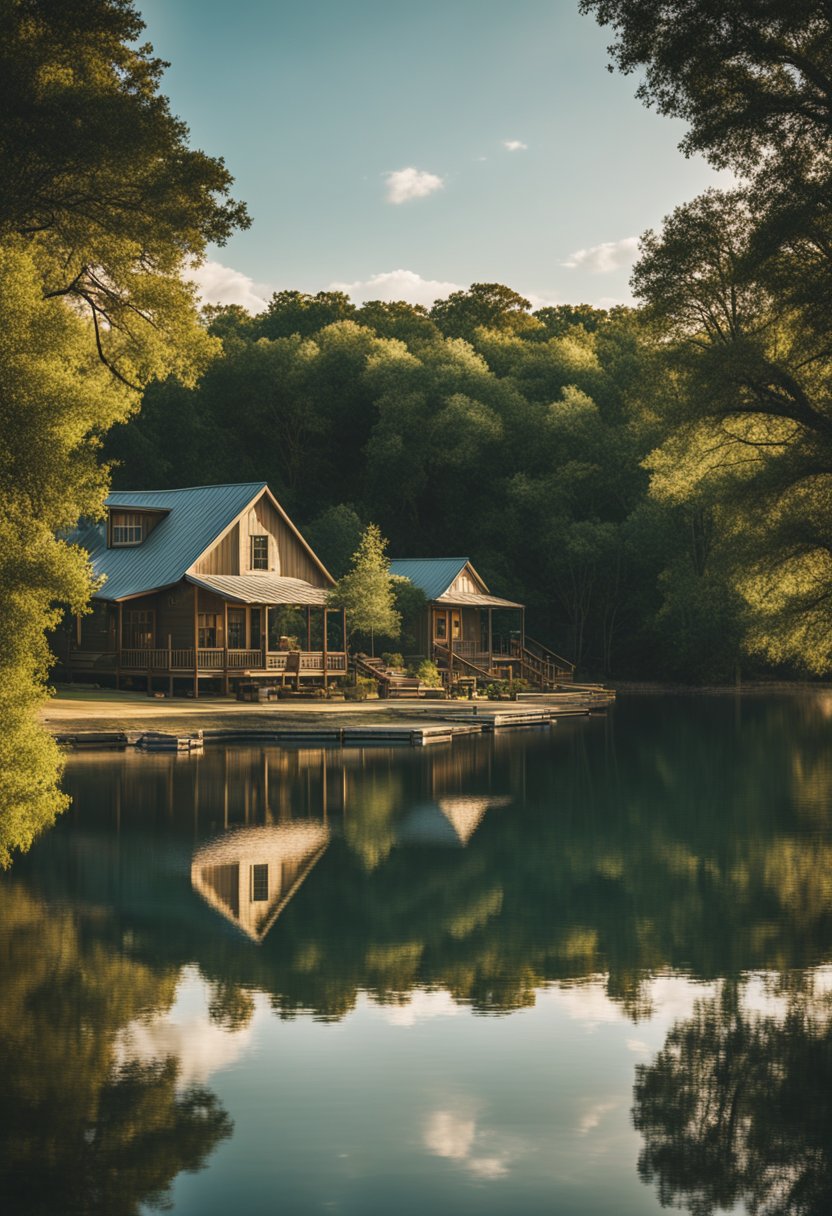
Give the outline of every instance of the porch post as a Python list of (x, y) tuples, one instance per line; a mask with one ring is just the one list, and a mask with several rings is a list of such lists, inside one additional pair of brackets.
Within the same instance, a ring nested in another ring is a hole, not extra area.
[(228, 651), (228, 601), (224, 599), (223, 604), (224, 608), (223, 623), (223, 695), (229, 696)]
[(489, 670), (493, 669), (493, 609), (490, 605), (487, 610), (487, 635), (489, 659)]
[(167, 644), (168, 656), (168, 694), (169, 698), (173, 698), (174, 686), (173, 679), (172, 656), (172, 635), (168, 634)]
[(324, 690), (326, 690), (328, 685), (328, 673), (327, 669), (328, 651), (328, 640), (327, 636), (328, 630), (328, 609), (326, 604), (323, 609), (323, 627), (322, 650), (323, 678), (323, 682)]
[(198, 644), (198, 587), (194, 583), (194, 616), (193, 620), (194, 630), (194, 699), (198, 699), (198, 673), (199, 669)]
[(118, 601), (117, 647), (116, 672), (116, 689), (120, 689), (120, 673), (122, 652), (123, 632), (123, 606), (121, 601)]
[(311, 651), (311, 606), (307, 605), (306, 612), (306, 647), (307, 651)]
[(345, 670), (346, 675), (348, 672), (348, 646), (346, 620), (346, 611), (344, 607), (342, 607), (341, 612), (342, 634), (342, 645), (344, 654)]

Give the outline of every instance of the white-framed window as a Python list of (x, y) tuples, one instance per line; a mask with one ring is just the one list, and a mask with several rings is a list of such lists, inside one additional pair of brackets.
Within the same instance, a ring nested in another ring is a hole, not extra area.
[(256, 570), (269, 570), (269, 540), (268, 535), (255, 535), (251, 537), (251, 569)]
[(111, 545), (115, 547), (141, 544), (143, 538), (142, 517), (139, 512), (113, 511), (110, 516), (111, 536)]

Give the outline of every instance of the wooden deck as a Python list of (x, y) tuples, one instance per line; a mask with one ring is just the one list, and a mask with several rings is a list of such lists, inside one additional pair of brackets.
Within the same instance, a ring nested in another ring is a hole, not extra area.
[[(309, 677), (346, 675), (348, 669), (347, 656), (344, 651), (270, 651), (211, 648), (134, 648), (108, 652), (94, 652), (75, 650), (70, 654), (69, 665), (74, 672), (97, 672), (112, 674), (119, 672), (126, 675), (174, 676), (225, 677), (263, 677), (287, 675), (287, 664), (292, 676)], [(299, 655), (297, 671), (294, 668), (294, 655)]]

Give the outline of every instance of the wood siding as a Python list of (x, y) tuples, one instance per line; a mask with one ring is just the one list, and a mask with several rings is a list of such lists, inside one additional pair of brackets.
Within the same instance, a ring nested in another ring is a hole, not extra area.
[(240, 566), (240, 528), (239, 523), (235, 523), (231, 530), (200, 559), (194, 568), (196, 574), (238, 575), (241, 573)]
[(193, 568), (195, 574), (236, 575), (252, 572), (252, 537), (266, 535), (269, 541), (269, 571), (280, 576), (301, 579), (316, 587), (329, 587), (328, 583), (318, 565), (264, 493), (256, 503), (245, 512), (229, 532), (200, 558)]
[(445, 594), (453, 593), (458, 594), (487, 593), (487, 589), (480, 579), (476, 577), (470, 565), (466, 564), (464, 568), (457, 576)]

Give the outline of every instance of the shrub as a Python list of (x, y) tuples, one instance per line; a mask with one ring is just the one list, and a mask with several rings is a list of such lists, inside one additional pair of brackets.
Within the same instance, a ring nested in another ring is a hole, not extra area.
[(442, 687), (442, 678), (437, 665), (433, 662), (426, 659), (417, 664), (410, 672), (419, 679), (421, 683), (428, 687), (437, 688)]
[(354, 684), (345, 686), (343, 691), (345, 699), (349, 700), (362, 701), (368, 699), (371, 694), (377, 692), (377, 682), (373, 679), (369, 677), (357, 676)]
[(381, 656), (384, 663), (389, 667), (395, 669), (404, 669), (405, 665), (404, 659), (402, 653), (392, 652), (383, 652)]

